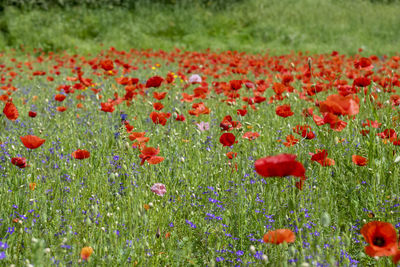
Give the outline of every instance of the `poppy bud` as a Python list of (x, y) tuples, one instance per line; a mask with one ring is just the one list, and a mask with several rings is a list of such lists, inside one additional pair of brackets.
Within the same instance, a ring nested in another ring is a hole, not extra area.
[(158, 226), (156, 234), (156, 238), (159, 238), (161, 235), (161, 233), (159, 228)]
[(325, 212), (321, 215), (321, 222), (322, 226), (327, 227), (329, 226), (331, 221), (331, 217), (330, 217), (329, 213)]

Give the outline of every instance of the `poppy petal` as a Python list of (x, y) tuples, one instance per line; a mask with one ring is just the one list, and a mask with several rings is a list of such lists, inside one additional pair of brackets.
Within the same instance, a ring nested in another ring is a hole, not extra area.
[(293, 243), (295, 240), (295, 236), (294, 232), (289, 229), (278, 229), (276, 230), (267, 232), (264, 236), (263, 239), (264, 243), (280, 244), (284, 242), (289, 243)]
[(20, 138), (24, 146), (30, 149), (35, 149), (41, 146), (45, 141), (45, 140), (33, 135), (29, 135), (21, 137)]
[(15, 105), (11, 102), (7, 102), (3, 110), (3, 112), (5, 115), (9, 120), (14, 121), (19, 117), (19, 113)]

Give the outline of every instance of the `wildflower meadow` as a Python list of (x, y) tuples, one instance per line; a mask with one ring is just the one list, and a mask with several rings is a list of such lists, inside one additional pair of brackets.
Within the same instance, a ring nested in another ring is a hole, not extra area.
[(1, 119), (1, 244), (1, 264), (66, 265), (84, 264), (95, 265), (185, 266), (192, 265), (298, 265), (339, 266), (378, 264), (385, 266), (398, 261), (399, 209), (400, 201), (398, 135), (400, 96), (396, 94), (399, 87), (399, 57), (363, 56), (362, 51), (351, 57), (334, 51), (330, 54), (308, 55), (300, 53), (283, 56), (257, 55), (234, 52), (126, 51), (110, 48), (97, 55), (85, 56), (56, 53), (26, 54), (22, 59), (1, 53), (2, 114)]
[[(339, 23), (330, 23), (319, 37), (304, 29), (304, 35), (293, 35), (298, 17), (286, 13), (287, 28), (277, 17), (278, 25), (268, 28), (266, 16), (259, 16), (265, 8), (262, 1), (230, 1), (216, 1), (211, 7), (190, 4), (192, 14), (170, 0), (166, 5), (127, 1), (114, 1), (115, 6), (98, 9), (89, 5), (78, 11), (73, 1), (66, 1), (63, 7), (40, 6), (28, 11), (25, 1), (9, 1), (10, 6), (0, 9), (0, 266), (352, 266), (400, 266), (400, 58), (391, 27), (381, 27), (376, 36), (354, 30), (354, 36), (375, 41), (348, 52), (358, 44), (347, 35), (335, 44), (339, 34), (330, 29), (341, 29)], [(350, 18), (374, 31), (374, 25), (393, 25), (397, 17), (392, 1), (368, 4), (359, 0), (360, 11)], [(316, 1), (303, 1), (308, 13), (341, 14), (331, 8), (332, 0), (315, 9)], [(269, 52), (267, 36), (273, 28), (279, 38), (271, 42), (280, 48)], [(284, 5), (271, 0), (270, 10), (286, 10)], [(126, 19), (126, 24), (111, 23), (114, 16)], [(358, 18), (362, 14), (388, 14), (377, 19), (372, 15)], [(169, 22), (170, 13), (184, 21)], [(307, 23), (319, 20), (316, 14), (307, 18)], [(52, 19), (55, 23), (45, 28), (43, 22)], [(230, 18), (238, 24), (229, 30)], [(142, 47), (130, 46), (142, 40)], [(68, 19), (75, 14), (81, 21)], [(319, 40), (314, 43), (300, 40)]]

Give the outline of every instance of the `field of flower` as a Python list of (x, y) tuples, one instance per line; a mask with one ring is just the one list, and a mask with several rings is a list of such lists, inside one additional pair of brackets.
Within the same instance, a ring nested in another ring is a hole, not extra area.
[(328, 54), (293, 53), (282, 56), (233, 52), (203, 52), (139, 50), (119, 51), (111, 47), (96, 55), (76, 55), (65, 53), (43, 53), (39, 50), (25, 54), (9, 52), (0, 54), (0, 149), (0, 265), (68, 266), (80, 264), (91, 266), (223, 266), (227, 265), (310, 266), (395, 266), (399, 260), (400, 202), (400, 140), (398, 136), (400, 120), (400, 56), (371, 56), (361, 50), (352, 57), (335, 51)]

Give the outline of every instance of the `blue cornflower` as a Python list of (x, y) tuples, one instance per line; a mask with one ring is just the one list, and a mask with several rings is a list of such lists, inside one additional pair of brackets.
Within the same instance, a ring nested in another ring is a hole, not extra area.
[(0, 241), (0, 249), (7, 249), (8, 248), (8, 244), (6, 243), (4, 243)]

